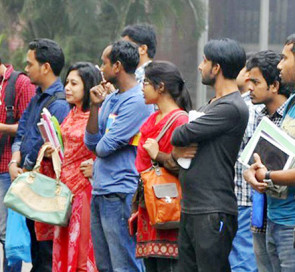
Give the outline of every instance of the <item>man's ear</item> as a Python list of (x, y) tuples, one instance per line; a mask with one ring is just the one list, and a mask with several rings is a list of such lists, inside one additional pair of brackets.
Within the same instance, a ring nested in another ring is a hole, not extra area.
[(278, 93), (279, 92), (280, 84), (278, 81), (275, 81), (274, 83), (269, 86), (269, 90), (270, 89), (272, 93)]
[(122, 67), (122, 63), (120, 61), (116, 61), (113, 65), (113, 69), (114, 73), (119, 73), (119, 71), (120, 71)]
[(147, 45), (143, 44), (144, 45), (140, 45), (138, 48), (139, 55), (143, 55), (147, 54), (148, 49)]
[(219, 64), (217, 63), (213, 64), (212, 63), (212, 68), (211, 72), (215, 75), (217, 75), (221, 70), (221, 68)]
[(41, 65), (42, 67), (41, 68), (43, 73), (46, 75), (52, 71), (51, 65), (47, 62)]

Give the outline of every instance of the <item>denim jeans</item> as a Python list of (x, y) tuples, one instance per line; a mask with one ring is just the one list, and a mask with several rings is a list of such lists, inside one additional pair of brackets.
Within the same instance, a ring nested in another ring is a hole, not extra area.
[(293, 234), (294, 226), (288, 226), (280, 225), (275, 223), (268, 219), (267, 226), (266, 241), (267, 249), (271, 262), (273, 269), (273, 271), (278, 272), (295, 272), (295, 250), (293, 247)]
[(252, 233), (250, 227), (251, 223), (250, 220), (252, 207), (240, 206), (238, 208), (238, 230), (235, 237), (233, 241), (232, 249), (229, 258), (231, 268), (233, 272), (258, 272), (253, 248), (253, 242)]
[(17, 272), (21, 271), (22, 264), (21, 261), (16, 263), (12, 266), (8, 267), (7, 263), (7, 259), (5, 257), (5, 243), (6, 229), (7, 213), (7, 209), (3, 202), (4, 198), (5, 195), (11, 183), (9, 173), (1, 173), (0, 176), (0, 242), (2, 243), (3, 247), (4, 254), (3, 271), (6, 272)]
[(233, 240), (237, 229), (237, 216), (221, 213), (199, 214), (197, 215), (181, 213), (181, 218), (179, 236), (178, 241), (179, 249), (178, 272), (230, 272), (231, 270), (228, 258), (232, 245)]
[(109, 195), (93, 195), (91, 205), (91, 231), (94, 248), (96, 263), (97, 267), (100, 272), (140, 272), (144, 271), (142, 260), (135, 258), (135, 239), (129, 235), (128, 228), (128, 219), (131, 213), (131, 203), (133, 194), (111, 194)]
[(259, 272), (273, 272), (272, 266), (271, 264), (270, 257), (267, 251), (266, 244), (266, 234), (264, 233), (252, 233), (253, 237), (253, 245), (256, 261), (258, 269)]

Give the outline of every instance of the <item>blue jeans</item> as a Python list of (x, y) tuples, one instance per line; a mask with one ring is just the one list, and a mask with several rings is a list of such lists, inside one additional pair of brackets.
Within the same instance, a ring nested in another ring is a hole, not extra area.
[(264, 233), (252, 233), (253, 237), (253, 244), (256, 261), (258, 269), (259, 272), (274, 272), (272, 268), (272, 267), (269, 254), (268, 253), (266, 247), (266, 234)]
[(266, 240), (267, 246), (267, 250), (270, 257), (271, 262), (273, 269), (273, 271), (278, 272), (295, 272), (295, 250), (293, 247), (293, 234), (294, 226), (288, 226), (280, 225), (275, 223), (268, 219), (267, 226)]
[(91, 205), (91, 231), (97, 267), (100, 272), (144, 272), (142, 260), (136, 259), (135, 256), (135, 239), (129, 235), (128, 228), (128, 219), (131, 213), (131, 203), (133, 194), (112, 194), (108, 195), (93, 195)]
[(235, 237), (233, 241), (232, 249), (229, 258), (231, 268), (233, 272), (258, 272), (253, 248), (253, 242), (252, 233), (250, 229), (250, 224), (251, 224), (250, 220), (252, 207), (240, 206), (238, 208), (238, 230)]
[(22, 263), (18, 262), (12, 266), (8, 267), (7, 260), (5, 257), (5, 243), (6, 229), (7, 213), (7, 209), (5, 205), (3, 203), (4, 197), (11, 183), (10, 177), (9, 173), (1, 173), (0, 176), (0, 242), (2, 243), (3, 247), (4, 254), (3, 271), (6, 272), (17, 272), (21, 271)]

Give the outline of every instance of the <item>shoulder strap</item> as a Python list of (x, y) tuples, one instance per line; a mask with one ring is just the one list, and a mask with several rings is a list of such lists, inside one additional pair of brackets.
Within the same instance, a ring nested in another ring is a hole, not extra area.
[(163, 127), (161, 131), (158, 136), (157, 135), (156, 141), (159, 142), (159, 140), (163, 137), (166, 132), (177, 119), (178, 117), (183, 116), (188, 116), (188, 113), (184, 111), (178, 111), (176, 112), (170, 116), (170, 117), (166, 123)]
[(54, 101), (59, 100), (65, 100), (65, 93), (63, 92), (56, 92), (55, 94), (54, 92), (54, 96), (53, 94), (48, 101), (47, 101), (43, 107), (43, 108), (47, 108), (48, 110), (48, 108)]
[(294, 95), (287, 105), (286, 109), (285, 110), (284, 115), (286, 115), (291, 108), (295, 105), (295, 95)]
[(15, 94), (15, 85), (18, 77), (21, 73), (22, 72), (13, 71), (10, 76), (8, 83), (5, 89), (5, 97), (4, 101), (7, 114), (6, 117), (6, 124), (14, 124), (15, 122), (14, 114)]
[(44, 107), (45, 108), (48, 109), (49, 107), (54, 101), (59, 100), (65, 100), (66, 97), (64, 92), (61, 91), (59, 92), (54, 93), (54, 96), (53, 94), (44, 105), (41, 110), (39, 115), (41, 119), (41, 115)]

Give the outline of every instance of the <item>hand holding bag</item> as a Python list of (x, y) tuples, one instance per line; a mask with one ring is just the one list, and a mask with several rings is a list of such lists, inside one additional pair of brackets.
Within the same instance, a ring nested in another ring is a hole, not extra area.
[[(180, 202), (182, 194), (180, 183), (177, 177), (168, 172), (164, 167), (160, 167), (157, 163), (151, 163), (154, 165), (149, 169), (140, 173), (144, 186), (144, 196), (146, 208), (149, 216), (150, 222), (156, 229), (174, 229), (179, 227), (181, 208)], [(177, 118), (182, 115), (187, 115), (187, 113), (183, 111), (179, 111), (171, 116), (156, 139), (157, 143)]]
[(66, 185), (60, 181), (61, 166), (61, 162), (56, 149), (52, 154), (53, 165), (56, 176), (56, 180), (39, 173), (40, 166), (45, 152), (49, 145), (44, 144), (39, 153), (36, 164), (33, 170), (29, 172), (26, 172), (18, 176), (12, 183), (4, 199), (4, 203), (7, 207), (12, 209), (35, 221), (47, 223), (55, 225), (67, 226), (70, 217), (71, 209), (72, 193)]

